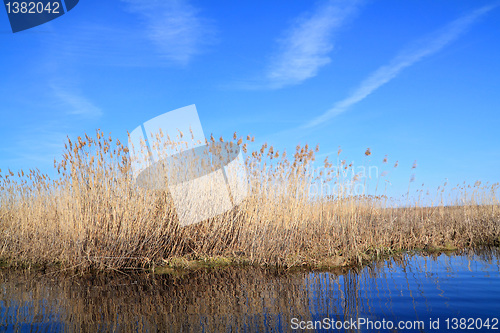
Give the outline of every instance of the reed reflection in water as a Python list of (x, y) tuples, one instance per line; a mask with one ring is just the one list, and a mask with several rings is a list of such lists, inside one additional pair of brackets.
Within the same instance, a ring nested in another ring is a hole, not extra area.
[(0, 271), (0, 330), (9, 332), (22, 331), (78, 331), (85, 332), (102, 331), (125, 332), (133, 331), (190, 332), (291, 332), (291, 320), (316, 321), (326, 317), (342, 321), (361, 317), (373, 320), (423, 320), (427, 324), (430, 318), (465, 317), (486, 318), (500, 315), (500, 267), (498, 250), (466, 255), (438, 255), (430, 257), (404, 255), (398, 258), (374, 263), (357, 271), (351, 270), (343, 273), (313, 272), (278, 273), (255, 268), (227, 268), (209, 271), (201, 270), (177, 276), (147, 275), (103, 275), (88, 277), (75, 277), (33, 274), (25, 272)]

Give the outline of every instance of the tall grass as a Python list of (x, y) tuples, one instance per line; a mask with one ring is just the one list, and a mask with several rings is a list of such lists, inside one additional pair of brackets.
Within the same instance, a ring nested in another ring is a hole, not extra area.
[[(277, 265), (287, 267), (303, 265), (322, 266), (338, 266), (355, 264), (392, 252), (411, 249), (463, 248), (486, 244), (498, 246), (500, 238), (500, 207), (497, 195), (498, 184), (488, 186), (477, 183), (469, 189), (464, 184), (453, 206), (441, 204), (425, 207), (417, 200), (405, 207), (390, 206), (384, 196), (354, 196), (342, 190), (360, 181), (358, 176), (351, 177), (340, 171), (348, 166), (344, 161), (334, 165), (326, 159), (320, 169), (313, 167), (318, 147), (298, 146), (292, 157), (265, 144), (258, 150), (249, 152), (246, 144), (254, 138), (238, 138), (235, 134), (228, 146), (238, 145), (248, 156), (246, 162), (250, 192), (244, 201), (229, 211), (196, 224), (185, 227), (180, 226), (173, 200), (168, 190), (138, 187), (132, 176), (130, 154), (123, 144), (97, 130), (95, 137), (87, 136), (74, 142), (68, 139), (62, 160), (53, 162), (60, 175), (54, 180), (36, 170), (0, 173), (0, 257), (12, 262), (30, 264), (58, 264), (65, 268), (78, 270), (95, 269), (101, 270), (146, 267), (165, 264), (178, 257), (203, 258), (221, 256), (254, 264)], [(327, 196), (311, 196), (311, 184), (330, 184), (338, 191)], [(207, 144), (216, 144), (213, 136)]]

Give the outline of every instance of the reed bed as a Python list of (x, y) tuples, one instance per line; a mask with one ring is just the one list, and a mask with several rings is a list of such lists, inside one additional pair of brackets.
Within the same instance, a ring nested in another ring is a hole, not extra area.
[[(354, 265), (396, 252), (417, 249), (435, 250), (471, 248), (480, 245), (498, 246), (500, 242), (500, 206), (498, 198), (498, 184), (461, 186), (453, 204), (440, 202), (425, 207), (421, 198), (408, 198), (405, 206), (394, 205), (383, 195), (352, 195), (341, 190), (326, 196), (311, 195), (312, 186), (328, 184), (341, 189), (361, 181), (357, 175), (350, 177), (340, 171), (348, 166), (345, 162), (331, 163), (326, 159), (319, 168), (314, 158), (320, 147), (298, 146), (291, 156), (265, 144), (253, 152), (248, 151), (248, 144), (254, 140), (249, 136), (243, 138), (236, 135), (229, 141), (209, 139), (208, 146), (222, 141), (229, 147), (239, 146), (247, 155), (245, 162), (250, 190), (247, 197), (231, 210), (193, 225), (181, 227), (170, 191), (138, 186), (132, 174), (130, 155), (127, 146), (98, 130), (94, 136), (79, 137), (76, 142), (68, 141), (62, 159), (53, 163), (60, 176), (52, 180), (37, 170), (0, 172), (0, 258), (12, 264), (52, 266), (70, 270), (119, 270), (171, 265), (179, 262), (179, 258), (201, 260), (224, 258), (225, 262), (271, 265), (288, 268), (296, 266), (328, 267)], [(364, 155), (372, 154), (369, 148)]]

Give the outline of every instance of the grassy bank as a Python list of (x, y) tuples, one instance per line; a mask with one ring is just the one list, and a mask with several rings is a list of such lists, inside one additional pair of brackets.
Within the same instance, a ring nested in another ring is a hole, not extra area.
[(228, 147), (239, 145), (247, 154), (246, 164), (251, 192), (243, 202), (228, 212), (187, 227), (180, 227), (171, 195), (166, 191), (138, 187), (133, 179), (128, 149), (118, 142), (98, 131), (95, 137), (80, 138), (77, 142), (68, 141), (62, 161), (53, 163), (61, 175), (56, 179), (50, 179), (36, 170), (15, 174), (9, 170), (0, 174), (0, 257), (7, 261), (32, 265), (57, 265), (63, 268), (79, 270), (108, 270), (171, 265), (177, 261), (208, 258), (222, 258), (228, 262), (286, 267), (303, 266), (343, 266), (361, 263), (374, 257), (412, 249), (462, 249), (482, 245), (498, 245), (500, 241), (500, 208), (497, 193), (498, 184), (486, 187), (478, 183), (471, 187), (464, 186), (454, 205), (425, 207), (417, 200), (408, 200), (407, 207), (393, 207), (385, 196), (352, 195), (342, 190), (329, 196), (311, 197), (311, 184), (331, 184), (342, 189), (361, 181), (357, 175), (351, 177), (339, 171), (348, 166), (341, 162), (334, 164), (325, 159), (320, 168), (312, 166), (318, 149), (300, 145), (290, 157), (266, 144), (254, 152), (247, 152), (246, 140), (235, 135)]

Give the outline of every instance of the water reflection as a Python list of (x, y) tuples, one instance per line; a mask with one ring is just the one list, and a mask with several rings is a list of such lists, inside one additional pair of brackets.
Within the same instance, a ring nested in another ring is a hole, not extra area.
[[(85, 332), (102, 331), (125, 332), (133, 331), (190, 332), (284, 332), (292, 330), (293, 322), (321, 321), (325, 318), (341, 321), (362, 318), (373, 320), (411, 321), (422, 320), (426, 328), (414, 331), (430, 331), (429, 321), (440, 318), (440, 331), (446, 331), (444, 320), (450, 317), (479, 318), (500, 317), (500, 267), (498, 251), (491, 250), (467, 255), (438, 255), (430, 257), (404, 255), (399, 258), (375, 263), (357, 271), (351, 270), (341, 274), (322, 272), (277, 273), (253, 268), (223, 269), (212, 271), (197, 271), (181, 276), (125, 275), (121, 274), (86, 277), (66, 277), (7, 271), (0, 271), (0, 330), (9, 332), (24, 331), (80, 331)], [(378, 331), (363, 327), (349, 328), (344, 331)]]

